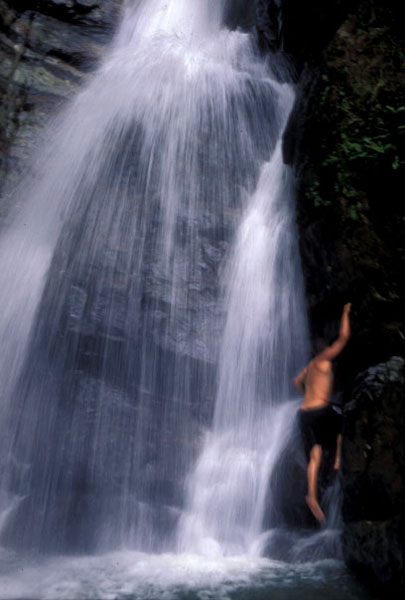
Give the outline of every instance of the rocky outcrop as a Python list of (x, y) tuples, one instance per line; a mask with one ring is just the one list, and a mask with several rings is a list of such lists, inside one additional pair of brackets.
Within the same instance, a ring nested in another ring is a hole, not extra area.
[(398, 591), (405, 584), (403, 567), (404, 511), (405, 494), (404, 489), (404, 406), (405, 360), (395, 356), (387, 362), (370, 368), (357, 377), (352, 400), (345, 407), (344, 439), (342, 449), (342, 472), (343, 506), (342, 511), (344, 524), (343, 535), (343, 551), (347, 564), (357, 573), (370, 583), (385, 586), (385, 590)]
[(95, 66), (102, 54), (104, 46), (110, 39), (119, 17), (122, 0), (0, 0), (0, 174), (2, 182), (10, 175), (17, 180), (27, 156), (32, 153), (35, 134), (61, 104), (71, 97), (88, 76), (89, 70)]

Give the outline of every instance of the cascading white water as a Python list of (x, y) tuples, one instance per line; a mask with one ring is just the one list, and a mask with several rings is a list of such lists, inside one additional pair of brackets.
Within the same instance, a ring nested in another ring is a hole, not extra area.
[[(224, 2), (217, 0), (150, 0), (127, 4), (122, 24), (111, 51), (93, 79), (50, 130), (40, 164), (16, 194), (16, 201), (26, 204), (1, 238), (0, 299), (1, 376), (3, 384), (1, 462), (4, 508), (3, 543), (28, 548), (89, 550), (129, 546), (146, 550), (173, 548), (176, 540), (182, 550), (213, 548), (224, 554), (248, 552), (261, 531), (272, 471), (287, 440), (295, 405), (290, 403), (290, 378), (304, 356), (306, 333), (289, 169), (282, 163), (281, 138), (294, 97), (289, 85), (281, 84), (257, 52), (251, 35), (221, 27)], [(201, 426), (209, 427), (214, 407), (214, 421), (198, 459)], [(184, 511), (183, 482), (187, 474), (187, 496)]]
[(262, 530), (266, 503), (273, 500), (268, 492), (273, 470), (291, 435), (296, 405), (290, 402), (292, 374), (305, 356), (306, 325), (302, 310), (303, 305), (300, 269), (297, 248), (289, 169), (282, 162), (281, 137), (293, 100), (292, 89), (280, 85), (279, 139), (269, 162), (263, 165), (257, 187), (248, 204), (236, 233), (234, 245), (224, 277), (227, 316), (219, 363), (219, 381), (216, 400), (213, 428), (207, 435), (195, 471), (188, 479), (188, 507), (180, 522), (179, 543), (183, 550), (219, 554), (254, 553)]

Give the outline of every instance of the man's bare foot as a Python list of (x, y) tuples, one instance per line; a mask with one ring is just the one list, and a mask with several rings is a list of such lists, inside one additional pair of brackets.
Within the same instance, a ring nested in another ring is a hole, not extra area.
[(318, 502), (315, 497), (314, 497), (307, 495), (306, 497), (306, 501), (308, 506), (315, 517), (319, 522), (324, 523), (326, 522), (326, 518)]

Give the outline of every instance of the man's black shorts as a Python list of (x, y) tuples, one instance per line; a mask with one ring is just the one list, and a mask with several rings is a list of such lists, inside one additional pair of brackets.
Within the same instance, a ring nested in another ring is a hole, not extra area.
[(329, 403), (328, 405), (305, 410), (301, 408), (298, 413), (299, 424), (303, 440), (305, 452), (308, 459), (311, 449), (315, 444), (319, 444), (324, 448), (336, 444), (336, 439), (342, 428), (342, 415), (335, 410)]

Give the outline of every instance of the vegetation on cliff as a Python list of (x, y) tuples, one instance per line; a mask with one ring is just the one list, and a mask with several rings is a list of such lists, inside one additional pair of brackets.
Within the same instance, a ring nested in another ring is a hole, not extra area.
[(393, 1), (372, 0), (361, 2), (354, 13), (346, 19), (323, 54), (315, 103), (302, 143), (305, 159), (299, 216), (302, 235), (302, 248), (314, 337), (329, 335), (327, 322), (331, 314), (338, 313), (345, 299), (353, 301), (355, 326), (353, 341), (347, 353), (345, 371), (352, 376), (369, 365), (388, 358), (394, 354), (403, 355), (405, 335), (402, 316), (403, 298), (401, 275), (404, 270), (404, 228), (405, 222), (401, 192), (405, 163), (403, 151), (405, 138), (405, 71), (404, 35), (400, 25), (400, 7)]

